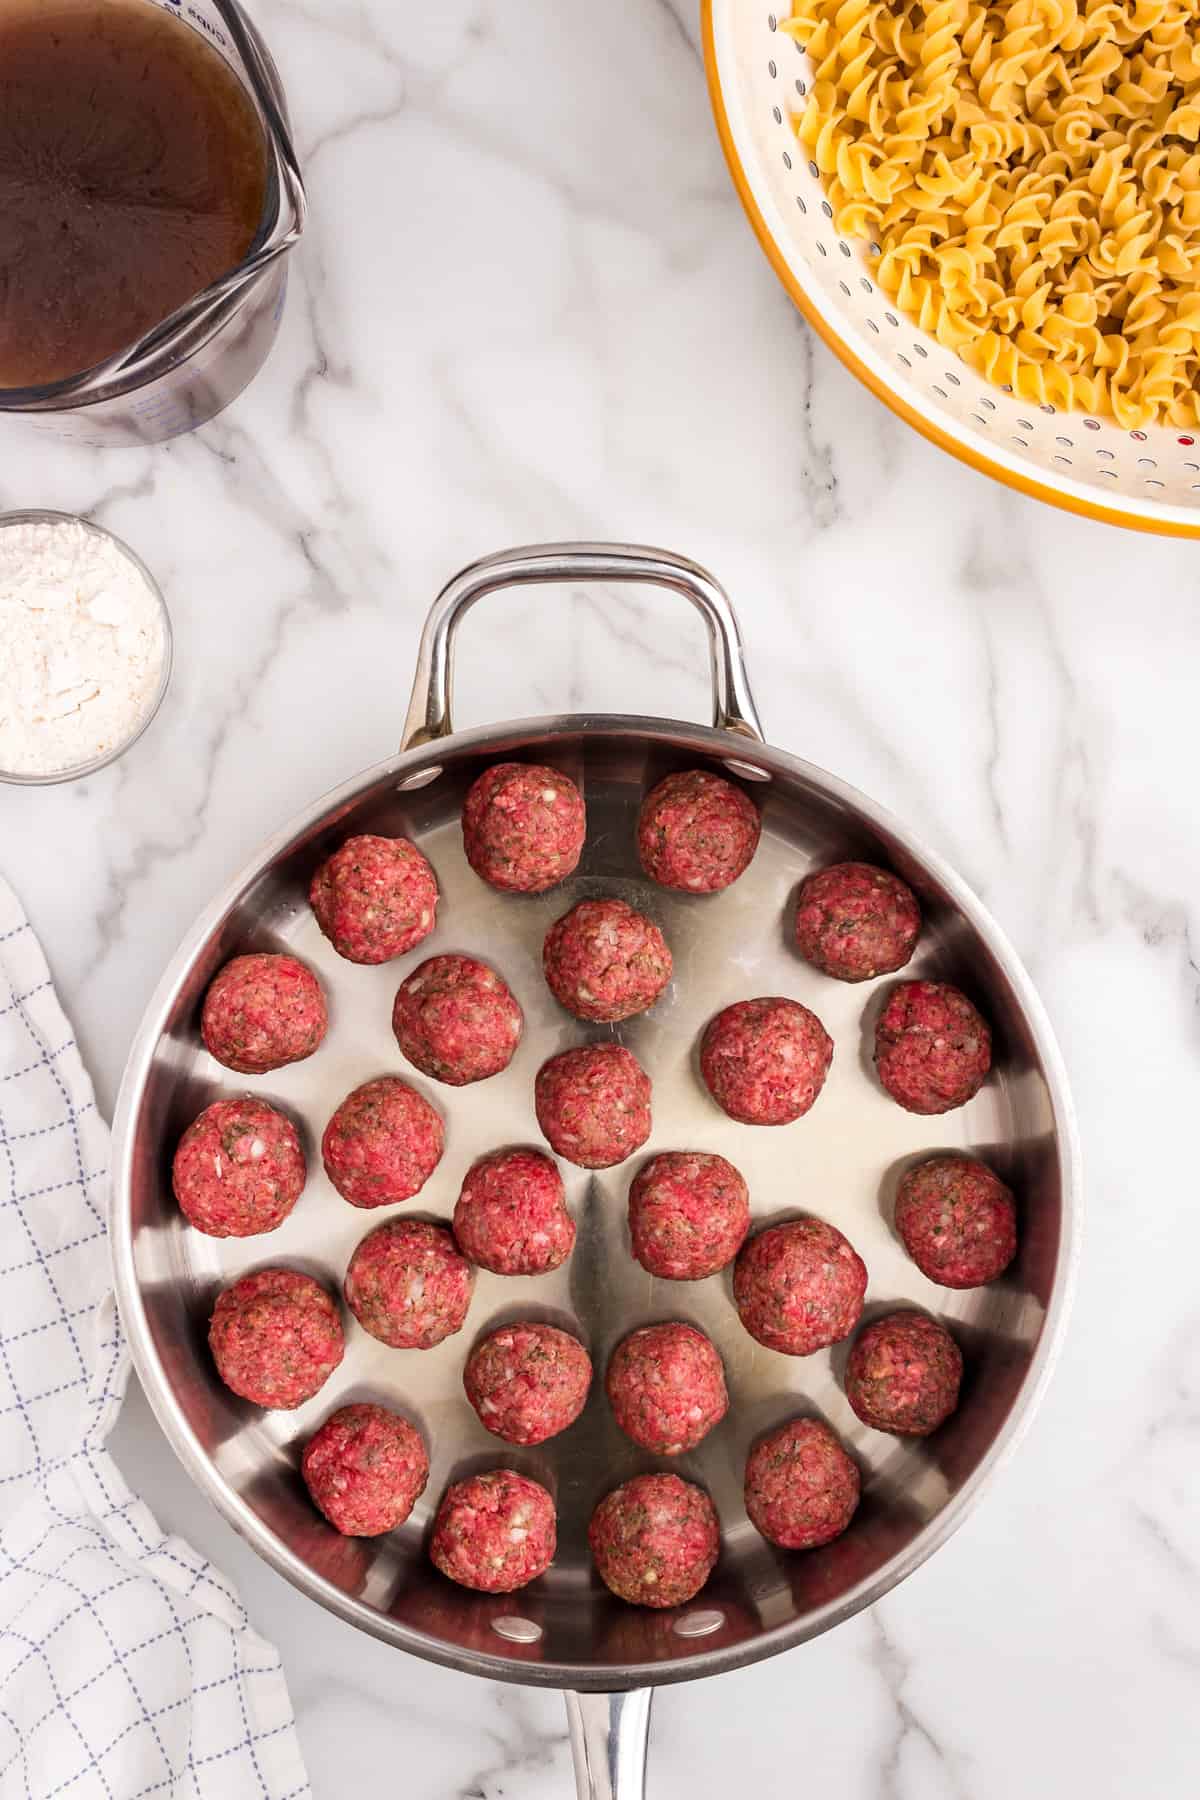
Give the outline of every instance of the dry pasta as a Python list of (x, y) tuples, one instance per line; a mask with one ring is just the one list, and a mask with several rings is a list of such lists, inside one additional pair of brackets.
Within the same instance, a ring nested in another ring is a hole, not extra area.
[(980, 373), (1029, 401), (1113, 416), (1123, 427), (1200, 422), (1200, 0), (1022, 0), (988, 6), (979, 0), (799, 0), (785, 27), (809, 53), (814, 75), (795, 131), (823, 178), (839, 231), (871, 240), (875, 277), (903, 311)]

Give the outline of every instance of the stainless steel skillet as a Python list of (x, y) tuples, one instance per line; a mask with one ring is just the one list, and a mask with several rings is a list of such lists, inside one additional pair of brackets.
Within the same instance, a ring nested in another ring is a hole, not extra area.
[[(1079, 1222), (1078, 1157), (1071, 1107), (1051, 1030), (1026, 974), (988, 913), (957, 877), (888, 815), (833, 777), (763, 742), (730, 602), (709, 574), (673, 554), (627, 546), (559, 545), (508, 552), (472, 565), (443, 590), (426, 625), (402, 751), (317, 802), (274, 839), (195, 924), (159, 985), (132, 1050), (116, 1114), (113, 1241), (120, 1305), (142, 1382), (165, 1433), (198, 1486), (271, 1564), (322, 1605), (395, 1646), (475, 1675), (566, 1688), (581, 1795), (636, 1800), (642, 1789), (649, 1692), (655, 1684), (715, 1674), (804, 1642), (877, 1599), (948, 1538), (1021, 1432), (1044, 1386), (1065, 1319)], [(532, 1076), (547, 1054), (607, 1029), (580, 1026), (554, 1005), (539, 974), (543, 932), (580, 895), (627, 895), (661, 922), (675, 955), (676, 981), (652, 1013), (617, 1029), (654, 1078), (654, 1132), (647, 1149), (717, 1149), (746, 1173), (757, 1221), (808, 1209), (839, 1224), (869, 1265), (868, 1316), (904, 1301), (943, 1316), (963, 1347), (967, 1368), (960, 1411), (932, 1440), (907, 1444), (860, 1426), (840, 1391), (845, 1348), (798, 1360), (757, 1347), (736, 1321), (725, 1276), (690, 1285), (653, 1282), (628, 1255), (624, 1197), (638, 1161), (599, 1174), (563, 1169), (580, 1233), (574, 1257), (553, 1276), (534, 1281), (480, 1274), (465, 1332), (427, 1353), (389, 1351), (349, 1322), (347, 1359), (323, 1392), (296, 1413), (264, 1414), (239, 1402), (218, 1383), (206, 1350), (206, 1323), (217, 1288), (248, 1268), (284, 1261), (338, 1284), (356, 1242), (373, 1224), (329, 1189), (315, 1153), (322, 1124), (352, 1085), (400, 1065), (388, 1021), (399, 974), (436, 949), (481, 952), (506, 975), (526, 1011), (526, 1037), (509, 1071), (472, 1089), (425, 1086), (448, 1120), (447, 1156), (410, 1211), (448, 1217), (467, 1165), (486, 1148), (537, 1139)], [(572, 1431), (533, 1452), (512, 1451), (483, 1431), (460, 1390), (463, 1357), (485, 1327), (523, 1315), (577, 1323), (599, 1370), (616, 1339), (638, 1322), (681, 1316), (709, 1331), (725, 1359), (734, 1404), (727, 1418), (679, 1469), (708, 1487), (722, 1515), (724, 1553), (710, 1584), (691, 1606), (659, 1615), (622, 1606), (591, 1575), (585, 1533), (592, 1506), (613, 1484), (654, 1463), (619, 1436), (598, 1386)], [(456, 734), (450, 718), (455, 635), (471, 605), (513, 583), (652, 582), (685, 596), (704, 616), (712, 649), (713, 726), (608, 714), (542, 718)], [(887, 862), (919, 890), (928, 921), (914, 969), (961, 982), (992, 1020), (998, 1051), (994, 1076), (969, 1107), (936, 1120), (905, 1115), (874, 1083), (867, 1046), (883, 983), (851, 988), (819, 977), (790, 950), (784, 926), (796, 882), (810, 866), (850, 855)], [(237, 1084), (286, 1106), (302, 1124), (314, 1173), (293, 1217), (270, 1238), (219, 1243), (185, 1229), (169, 1194), (169, 1161), (179, 1133), (206, 1102)], [(920, 1153), (964, 1146), (987, 1156), (1017, 1191), (1022, 1211), (1022, 1247), (1013, 1270), (986, 1290), (956, 1294), (931, 1286), (906, 1258), (890, 1227), (890, 1196), (899, 1172)], [(694, 1076), (694, 1042), (710, 1014), (735, 998), (790, 993), (815, 1009), (836, 1041), (833, 1073), (812, 1114), (783, 1130), (743, 1128), (717, 1111)], [(589, 841), (577, 876), (548, 896), (500, 897), (475, 878), (462, 857), (458, 818), (465, 788), (487, 763), (509, 757), (552, 761), (582, 785), (589, 809)], [(338, 1403), (371, 1395), (410, 1412), (430, 1443), (432, 1474), (427, 1494), (403, 1530), (380, 1540), (342, 1540), (313, 1511), (297, 1474), (302, 1441)], [(444, 895), (436, 935), (401, 965), (357, 969), (339, 961), (313, 924), (305, 898), (311, 870), (347, 834), (362, 830), (409, 834), (430, 855)], [(474, 1596), (445, 1582), (423, 1555), (428, 1522), (448, 1479), (502, 1461), (540, 1478), (557, 1494), (560, 1552), (548, 1575), (517, 1596)], [(235, 951), (287, 947), (316, 967), (331, 997), (331, 1033), (315, 1058), (274, 1075), (235, 1082), (205, 1054), (195, 1025), (211, 974)], [(763, 805), (763, 845), (749, 872), (722, 896), (672, 895), (644, 881), (634, 856), (634, 821), (643, 792), (667, 770), (698, 764), (734, 773)], [(805, 1409), (826, 1416), (864, 1467), (864, 1504), (846, 1537), (822, 1550), (793, 1555), (770, 1548), (749, 1525), (740, 1499), (744, 1454), (763, 1429)]]

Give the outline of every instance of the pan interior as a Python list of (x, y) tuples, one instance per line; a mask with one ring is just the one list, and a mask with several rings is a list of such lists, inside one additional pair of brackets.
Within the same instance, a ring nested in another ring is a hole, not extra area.
[[(633, 849), (636, 814), (646, 789), (672, 768), (720, 764), (718, 734), (671, 727), (580, 730), (558, 729), (452, 740), (369, 774), (243, 885), (166, 997), (126, 1110), (122, 1205), (128, 1208), (129, 1265), (144, 1317), (134, 1335), (152, 1398), (208, 1465), (203, 1478), (228, 1511), (248, 1508), (280, 1566), (373, 1631), (448, 1661), (505, 1656), (518, 1676), (619, 1686), (639, 1664), (666, 1680), (691, 1672), (700, 1651), (725, 1664), (761, 1655), (767, 1635), (800, 1638), (854, 1607), (911, 1567), (1009, 1420), (1031, 1369), (1062, 1260), (1063, 1172), (1050, 1090), (1030, 1025), (998, 954), (943, 884), (891, 834), (804, 766), (749, 745), (735, 752), (770, 778), (747, 786), (764, 808), (763, 844), (747, 875), (719, 897), (673, 895), (643, 878)], [(574, 1257), (551, 1277), (518, 1280), (479, 1272), (465, 1330), (430, 1352), (396, 1352), (370, 1338), (347, 1312), (347, 1356), (325, 1388), (299, 1411), (264, 1413), (237, 1400), (217, 1379), (206, 1348), (207, 1321), (219, 1287), (248, 1270), (281, 1262), (308, 1270), (336, 1290), (357, 1241), (393, 1213), (448, 1219), (471, 1160), (500, 1145), (541, 1142), (532, 1109), (533, 1074), (550, 1053), (613, 1035), (631, 1048), (654, 1080), (654, 1131), (646, 1150), (618, 1169), (590, 1173), (561, 1164), (579, 1233)], [(654, 1281), (630, 1257), (626, 1217), (627, 1186), (645, 1156), (670, 1148), (720, 1151), (746, 1175), (756, 1225), (809, 1210), (842, 1228), (869, 1267), (866, 1318), (907, 1303), (946, 1319), (965, 1353), (961, 1408), (933, 1439), (906, 1443), (860, 1425), (841, 1392), (846, 1346), (797, 1359), (758, 1347), (737, 1321), (727, 1273), (696, 1284)], [(912, 972), (958, 981), (993, 1022), (997, 1069), (976, 1100), (941, 1119), (909, 1116), (884, 1095), (870, 1070), (869, 1036), (887, 980), (852, 987), (820, 976), (789, 947), (791, 899), (808, 869), (850, 856), (886, 862), (918, 888), (927, 922)], [(299, 1122), (310, 1164), (308, 1187), (288, 1223), (265, 1238), (216, 1242), (185, 1227), (170, 1196), (170, 1160), (180, 1133), (205, 1104), (243, 1090), (282, 1106)], [(616, 1483), (648, 1468), (670, 1468), (707, 1486), (721, 1514), (724, 1553), (709, 1586), (690, 1607), (659, 1614), (630, 1608), (610, 1597), (590, 1570), (585, 1533), (592, 1507)], [(502, 897), (468, 869), (458, 823), (464, 789), (487, 762), (509, 755), (554, 762), (583, 787), (590, 817), (587, 847), (576, 877), (543, 897)], [(765, 994), (791, 995), (816, 1011), (836, 1043), (832, 1073), (810, 1116), (784, 1129), (750, 1129), (724, 1117), (698, 1082), (695, 1049), (704, 1022), (730, 1001)], [(985, 1289), (958, 1294), (932, 1285), (907, 1258), (889, 1222), (897, 1176), (922, 1154), (961, 1147), (987, 1159), (1017, 1192), (1022, 1248), (1008, 1275)], [(401, 1061), (389, 1025), (397, 982), (425, 955), (469, 951), (494, 963), (525, 1009), (525, 1039), (505, 1074), (457, 1091), (425, 1080)], [(312, 869), (351, 831), (410, 835), (431, 858), (443, 894), (436, 931), (413, 955), (376, 969), (343, 963), (316, 929), (305, 898)], [(303, 1441), (336, 1406), (372, 1397), (412, 1417), (430, 1446), (431, 1482), (404, 1528), (377, 1540), (342, 1539), (312, 1508), (297, 1471)], [(448, 1480), (502, 1463), (541, 1479), (557, 1496), (560, 1550), (551, 1571), (521, 1594), (486, 1598), (454, 1587), (427, 1563), (424, 1540)], [(636, 1324), (689, 1319), (712, 1336), (726, 1364), (730, 1414), (693, 1454), (670, 1460), (645, 1456), (616, 1430), (603, 1394), (602, 1375), (612, 1345)], [(545, 929), (581, 896), (623, 896), (660, 923), (675, 955), (675, 982), (651, 1013), (617, 1027), (584, 1026), (556, 1007), (540, 974)], [(461, 1389), (463, 1358), (486, 1328), (527, 1316), (574, 1327), (589, 1347), (598, 1375), (584, 1416), (566, 1433), (533, 1451), (514, 1450), (483, 1430)], [(330, 997), (331, 1027), (323, 1048), (306, 1062), (262, 1078), (233, 1077), (207, 1057), (196, 1024), (209, 978), (235, 952), (287, 949), (316, 969)], [(443, 1111), (447, 1152), (425, 1190), (405, 1207), (362, 1213), (340, 1199), (320, 1169), (319, 1136), (334, 1107), (356, 1084), (386, 1071), (405, 1075)], [(803, 1412), (825, 1417), (861, 1463), (865, 1498), (850, 1531), (831, 1547), (801, 1554), (775, 1550), (749, 1525), (740, 1494), (745, 1453), (763, 1430)]]

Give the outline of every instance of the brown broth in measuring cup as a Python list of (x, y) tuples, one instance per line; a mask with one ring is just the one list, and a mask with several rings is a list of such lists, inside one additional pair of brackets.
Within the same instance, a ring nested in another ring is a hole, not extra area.
[(255, 106), (236, 74), (198, 32), (149, 0), (0, 0), (0, 388), (40, 387), (78, 374), (128, 346), (243, 260), (260, 229), (267, 185), (268, 145)]

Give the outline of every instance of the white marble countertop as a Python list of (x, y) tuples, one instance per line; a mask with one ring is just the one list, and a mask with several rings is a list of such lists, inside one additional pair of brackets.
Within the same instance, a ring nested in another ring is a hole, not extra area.
[[(177, 676), (157, 726), (125, 762), (81, 786), (0, 792), (0, 861), (40, 932), (107, 1110), (148, 991), (198, 907), (294, 809), (396, 745), (420, 620), (437, 587), (464, 561), (514, 542), (580, 536), (660, 541), (713, 567), (739, 605), (760, 706), (772, 739), (853, 781), (898, 813), (972, 882), (1027, 959), (1059, 1031), (1082, 1117), (1089, 1208), (1077, 1309), (1057, 1377), (1025, 1443), (955, 1540), (881, 1605), (810, 1646), (712, 1684), (665, 1690), (654, 1713), (650, 1796), (793, 1792), (797, 1767), (838, 1800), (988, 1800), (1181, 1796), (1195, 1787), (1186, 1741), (1200, 1667), (1200, 1336), (1195, 1158), (1200, 850), (1194, 789), (1200, 566), (1195, 549), (1089, 525), (1016, 497), (936, 453), (869, 398), (803, 328), (751, 240), (710, 128), (691, 0), (619, 0), (589, 10), (536, 0), (428, 6), (402, 0), (259, 0), (254, 9), (286, 73), (314, 207), (277, 353), (249, 395), (205, 431), (161, 449), (98, 454), (0, 429), (0, 505), (78, 509), (128, 537), (162, 579), (177, 632)], [(317, 1800), (405, 1791), (427, 1800), (550, 1800), (571, 1790), (560, 1700), (472, 1682), (391, 1652), (317, 1611), (257, 1562), (190, 1487), (136, 1394), (118, 1430), (117, 1455), (157, 1512), (235, 1576), (259, 1629), (282, 1646)], [(472, 620), (462, 651), (461, 722), (585, 706), (707, 716), (701, 633), (663, 602), (597, 593), (502, 602)]]

